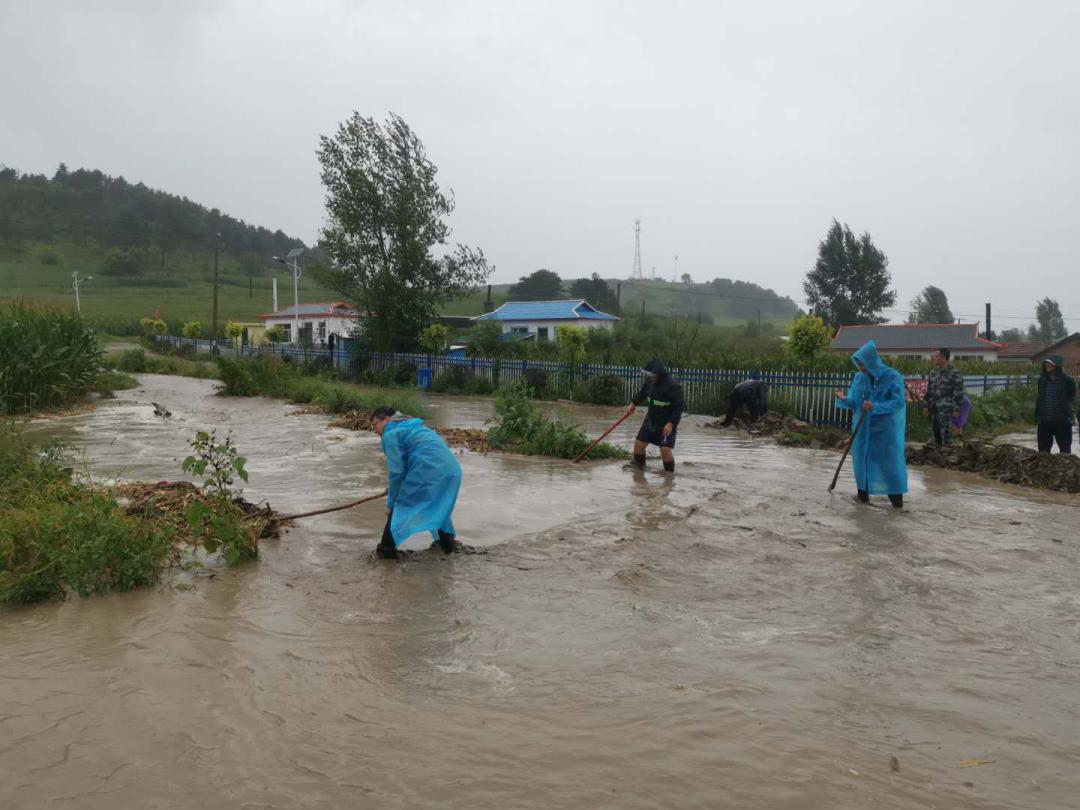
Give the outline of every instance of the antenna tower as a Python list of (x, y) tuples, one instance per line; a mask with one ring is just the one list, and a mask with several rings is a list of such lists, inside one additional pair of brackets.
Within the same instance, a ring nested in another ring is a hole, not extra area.
[(640, 219), (636, 219), (634, 224), (635, 242), (635, 247), (633, 268), (632, 277), (635, 280), (643, 280), (643, 276), (641, 263), (640, 240)]

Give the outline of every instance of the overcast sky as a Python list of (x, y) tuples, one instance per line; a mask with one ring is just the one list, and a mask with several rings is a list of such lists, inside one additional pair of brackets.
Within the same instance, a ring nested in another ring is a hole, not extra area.
[(994, 302), (996, 328), (1025, 325), (1042, 295), (1058, 298), (1070, 329), (1080, 329), (1080, 2), (793, 0), (786, 2), (361, 2), (357, 0), (112, 1), (1, 0), (0, 164), (50, 173), (60, 161), (147, 183), (312, 243), (324, 219), (315, 148), (353, 109), (380, 119), (395, 110), (417, 131), (457, 201), (453, 238), (485, 249), (500, 283), (546, 266), (566, 277), (631, 274), (634, 218), (641, 217), (643, 265), (670, 278), (676, 265), (699, 282), (721, 276), (752, 281), (802, 301), (801, 282), (833, 217), (869, 234), (888, 255), (900, 309), (927, 283), (944, 287), (955, 312), (981, 319), (984, 301)]

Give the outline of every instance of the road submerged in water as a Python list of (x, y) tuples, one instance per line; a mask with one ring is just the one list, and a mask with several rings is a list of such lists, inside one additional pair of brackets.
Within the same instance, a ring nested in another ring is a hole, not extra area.
[[(914, 469), (908, 509), (854, 504), (848, 472), (836, 494), (826, 494), (837, 454), (785, 448), (702, 427), (710, 418), (688, 417), (679, 432), (677, 476), (632, 473), (613, 463), (575, 465), (552, 459), (463, 454), (464, 486), (455, 519), (462, 541), (489, 553), (446, 557), (434, 551), (397, 564), (371, 558), (386, 515), (379, 503), (305, 520), (280, 540), (263, 542), (259, 561), (212, 575), (179, 574), (157, 588), (0, 612), (0, 808), (166, 808), (512, 807), (517, 808), (1075, 808), (1080, 790), (1080, 501), (1071, 496), (1000, 486), (969, 475)], [(86, 414), (40, 421), (35, 428), (74, 441), (97, 478), (176, 479), (187, 442), (198, 428), (232, 432), (252, 474), (246, 495), (288, 513), (333, 504), (385, 486), (384, 463), (374, 435), (327, 428), (327, 419), (272, 400), (216, 398), (210, 381), (144, 375), (140, 386)], [(477, 428), (490, 413), (490, 400), (432, 397), (433, 423)], [(619, 414), (611, 408), (568, 409), (587, 432), (597, 433)], [(636, 427), (627, 424), (611, 438), (628, 445)], [(173, 411), (169, 421), (152, 416), (151, 400)]]

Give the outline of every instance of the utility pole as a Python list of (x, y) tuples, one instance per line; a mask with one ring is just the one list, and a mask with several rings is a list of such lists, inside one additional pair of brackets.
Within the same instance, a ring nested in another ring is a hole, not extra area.
[(641, 322), (644, 323), (645, 321), (645, 314), (646, 302), (643, 297), (641, 304)]
[(641, 227), (640, 219), (636, 219), (634, 225), (635, 241), (634, 264), (633, 262), (632, 278), (636, 280), (643, 280), (641, 263), (640, 240), (640, 231)]
[(298, 257), (303, 252), (303, 248), (296, 248), (289, 251), (286, 255), (287, 261), (277, 256), (271, 257), (277, 262), (291, 269), (294, 279), (294, 310), (292, 331), (293, 331), (291, 342), (295, 344), (299, 343), (299, 306), (298, 283), (301, 276), (301, 271), (298, 262)]
[(73, 285), (75, 293), (77, 313), (81, 313), (81, 306), (79, 289), (80, 285), (93, 280), (93, 277), (89, 277), (79, 280), (77, 270), (73, 274)]
[(616, 299), (616, 315), (621, 315), (621, 282), (617, 282)]
[(211, 340), (217, 341), (218, 335), (218, 298), (219, 276), (219, 246), (221, 234), (217, 233), (214, 240), (214, 265), (213, 288), (212, 320), (211, 331)]

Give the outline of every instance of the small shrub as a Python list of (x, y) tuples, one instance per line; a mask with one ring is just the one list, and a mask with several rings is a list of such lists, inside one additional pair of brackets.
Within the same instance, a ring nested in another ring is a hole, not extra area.
[(227, 357), (217, 357), (216, 361), (218, 370), (218, 375), (222, 383), (217, 392), (227, 396), (254, 396), (260, 393), (245, 362)]
[(193, 500), (187, 508), (186, 517), (196, 540), (200, 541), (209, 554), (220, 550), (228, 565), (237, 565), (241, 560), (256, 557), (258, 552), (255, 528), (246, 522), (243, 513), (236, 503), (239, 492), (235, 479), (247, 481), (248, 475), (245, 468), (246, 458), (240, 456), (230, 437), (219, 443), (214, 432), (199, 431), (191, 444), (193, 453), (184, 459), (182, 466), (184, 472), (203, 479), (203, 491), (208, 501)]
[(624, 392), (624, 381), (619, 377), (608, 375), (601, 375), (592, 377), (577, 384), (574, 389), (574, 400), (581, 402), (602, 405), (621, 405), (626, 403), (626, 396)]
[(182, 333), (184, 337), (191, 339), (196, 339), (201, 336), (203, 329), (201, 322), (197, 321), (191, 321), (189, 322), (185, 322), (182, 326)]
[(431, 391), (438, 393), (444, 393), (468, 395), (488, 395), (495, 389), (485, 378), (472, 374), (468, 367), (459, 365), (454, 365), (437, 375), (432, 382)]
[(55, 266), (60, 264), (60, 257), (55, 251), (44, 251), (39, 256), (39, 260), (42, 265), (49, 266)]
[(537, 368), (527, 368), (523, 376), (526, 382), (533, 392), (533, 395), (538, 398), (542, 398), (548, 395), (549, 376), (546, 370)]
[(146, 352), (142, 349), (130, 349), (121, 353), (116, 363), (117, 369), (124, 372), (133, 373), (145, 373), (147, 370), (147, 363)]

